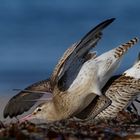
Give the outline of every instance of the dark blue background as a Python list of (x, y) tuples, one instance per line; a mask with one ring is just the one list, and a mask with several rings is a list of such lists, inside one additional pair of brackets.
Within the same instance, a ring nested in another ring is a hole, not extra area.
[[(58, 60), (65, 50), (73, 43), (79, 40), (83, 35), (100, 22), (108, 18), (115, 17), (116, 21), (104, 31), (104, 35), (102, 41), (98, 45), (96, 49), (99, 53), (99, 54), (115, 47), (121, 43), (123, 43), (136, 36), (140, 36), (140, 0), (131, 1), (133, 0), (122, 1), (124, 0), (108, 0), (106, 1), (100, 0), (43, 0), (0, 0), (0, 95), (11, 93), (13, 93), (12, 88), (23, 88), (30, 84), (35, 82), (39, 80), (46, 79), (50, 74)], [(137, 55), (140, 50), (139, 44), (127, 54), (120, 68), (117, 73), (121, 73), (122, 72), (129, 67), (130, 67)]]

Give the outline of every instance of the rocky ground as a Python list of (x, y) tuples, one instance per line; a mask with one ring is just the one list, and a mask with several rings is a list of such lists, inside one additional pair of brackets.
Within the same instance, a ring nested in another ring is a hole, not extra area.
[(137, 115), (124, 112), (119, 112), (118, 117), (112, 120), (104, 122), (105, 121), (95, 122), (80, 122), (72, 120), (67, 120), (59, 122), (57, 122), (49, 124), (36, 124), (28, 122), (25, 122), (21, 124), (17, 123), (13, 123), (5, 124), (2, 122), (0, 122), (0, 140), (91, 140), (120, 140), (140, 140), (140, 116), (137, 116)]

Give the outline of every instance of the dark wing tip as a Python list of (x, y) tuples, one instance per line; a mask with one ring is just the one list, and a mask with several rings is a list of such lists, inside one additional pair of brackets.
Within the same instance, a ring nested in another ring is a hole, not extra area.
[(7, 105), (8, 107), (9, 102), (8, 102), (5, 107), (3, 111), (3, 117), (6, 118), (8, 117), (8, 110)]
[(94, 28), (93, 29), (93, 30), (97, 30), (99, 28), (101, 30), (108, 26), (110, 24), (116, 19), (114, 18), (110, 18), (112, 19), (108, 19), (104, 21), (99, 24)]
[[(6, 118), (9, 116), (11, 118), (13, 118), (16, 111), (15, 109), (15, 103), (13, 102), (14, 100), (14, 98), (11, 98), (6, 105), (3, 111), (3, 117)], [(17, 107), (18, 105), (19, 104), (16, 105)]]
[[(112, 19), (108, 19), (102, 22), (96, 26), (85, 35), (81, 40), (81, 41), (85, 40), (85, 38), (89, 37), (91, 34), (91, 36), (96, 34), (100, 32), (106, 27), (110, 24), (116, 19), (114, 18), (110, 18)], [(80, 41), (79, 44), (81, 43)]]
[[(37, 101), (28, 101), (27, 103), (27, 100), (32, 100), (41, 98), (44, 94), (40, 93), (42, 94), (37, 93), (33, 94), (35, 93), (28, 93), (28, 94), (24, 92), (21, 92), (11, 98), (8, 102), (4, 109), (3, 113), (3, 117), (6, 118), (9, 116), (11, 118), (15, 117), (22, 114), (30, 109)], [(25, 96), (22, 95), (26, 94), (25, 95)]]
[(108, 19), (101, 23), (102, 24), (104, 25), (103, 28), (107, 27), (108, 25), (112, 23), (115, 19), (116, 18), (110, 18), (112, 19)]
[(111, 23), (117, 18), (109, 18), (111, 19), (107, 19), (106, 22), (109, 21), (107, 22)]
[(8, 117), (8, 114), (5, 107), (3, 114), (3, 117), (6, 118)]
[(8, 102), (3, 111), (3, 117), (6, 118), (9, 116), (11, 118), (15, 117), (14, 116), (14, 112), (13, 114), (12, 110), (14, 106), (15, 105), (10, 103), (12, 102)]
[[(20, 115), (25, 112), (29, 110), (37, 101), (36, 99), (38, 99), (42, 97), (46, 92), (47, 91), (49, 91), (51, 87), (49, 79), (45, 80), (43, 80), (31, 85), (32, 86), (30, 86), (26, 88), (25, 87), (25, 91), (22, 91), (17, 94), (10, 99), (4, 109), (3, 113), (3, 117), (6, 118), (9, 116), (10, 118), (17, 117), (15, 116)], [(28, 101), (26, 100), (34, 100), (32, 101), (26, 102)], [(30, 92), (32, 91), (37, 91), (35, 92)]]
[(109, 19), (108, 19), (99, 24), (98, 26), (103, 25), (105, 26), (103, 27), (105, 27), (112, 23), (115, 19), (116, 18), (111, 18)]

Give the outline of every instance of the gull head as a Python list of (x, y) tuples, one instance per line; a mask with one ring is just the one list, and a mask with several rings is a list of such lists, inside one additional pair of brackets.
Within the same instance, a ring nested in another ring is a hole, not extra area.
[(47, 115), (49, 110), (48, 105), (45, 104), (47, 103), (43, 103), (41, 104), (35, 108), (35, 110), (31, 113), (24, 117), (20, 119), (20, 123), (27, 121), (29, 121), (35, 119), (46, 120), (47, 119)]

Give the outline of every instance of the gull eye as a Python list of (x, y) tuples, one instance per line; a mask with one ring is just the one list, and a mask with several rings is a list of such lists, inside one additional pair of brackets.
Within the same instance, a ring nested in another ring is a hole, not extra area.
[(37, 111), (41, 111), (40, 107), (39, 109), (38, 107)]

